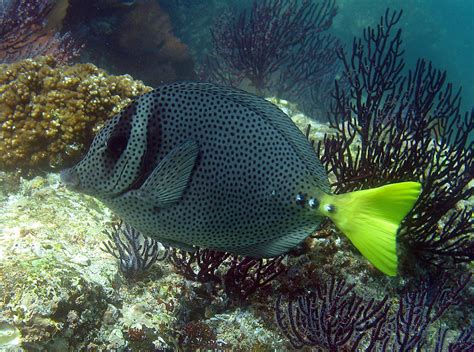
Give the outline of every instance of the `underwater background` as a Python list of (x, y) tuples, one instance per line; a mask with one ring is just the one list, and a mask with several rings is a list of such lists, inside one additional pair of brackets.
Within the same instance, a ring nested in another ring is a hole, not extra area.
[[(0, 8), (0, 351), (284, 351), (301, 350), (342, 351), (474, 351), (472, 264), (474, 256), (472, 206), (473, 184), (474, 68), (473, 1), (264, 0), (127, 0), (2, 0)], [(424, 190), (411, 213), (405, 218), (398, 235), (399, 273), (389, 278), (372, 266), (329, 220), (292, 252), (270, 259), (256, 259), (202, 248), (193, 253), (166, 247), (132, 229), (95, 198), (70, 191), (60, 182), (59, 171), (76, 163), (84, 156), (98, 130), (137, 97), (162, 84), (178, 81), (205, 81), (238, 87), (269, 100), (285, 112), (308, 138), (326, 170), (334, 193), (342, 193), (405, 181), (420, 181)]]

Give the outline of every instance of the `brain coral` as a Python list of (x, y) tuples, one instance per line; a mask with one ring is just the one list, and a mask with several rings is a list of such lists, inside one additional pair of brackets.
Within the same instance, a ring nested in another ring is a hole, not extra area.
[(92, 141), (94, 133), (105, 120), (119, 111), (130, 102), (132, 98), (151, 90), (140, 81), (135, 81), (129, 76), (112, 76), (91, 64), (78, 64), (71, 66), (61, 66), (51, 57), (41, 57), (34, 59), (29, 59), (10, 64), (0, 65), (0, 170), (17, 171), (26, 176), (33, 176), (41, 170), (45, 171), (66, 166), (75, 162)]

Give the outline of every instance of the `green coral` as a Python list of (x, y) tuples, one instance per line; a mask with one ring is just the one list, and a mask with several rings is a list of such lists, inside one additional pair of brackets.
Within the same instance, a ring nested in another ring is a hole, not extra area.
[(18, 170), (25, 175), (35, 175), (40, 170), (46, 170), (63, 167), (75, 161), (89, 145), (98, 127), (111, 116), (117, 113), (135, 97), (151, 90), (140, 81), (135, 81), (129, 75), (113, 76), (91, 64), (78, 64), (71, 66), (61, 66), (53, 57), (38, 57), (0, 66), (0, 170)]

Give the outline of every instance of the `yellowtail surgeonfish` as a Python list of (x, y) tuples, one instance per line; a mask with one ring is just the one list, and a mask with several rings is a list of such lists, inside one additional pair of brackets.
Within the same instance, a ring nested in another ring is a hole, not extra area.
[(396, 236), (400, 223), (412, 208), (422, 188), (418, 182), (402, 182), (340, 195), (332, 195), (326, 172), (309, 142), (288, 116), (268, 101), (240, 90), (207, 83), (184, 82), (164, 85), (138, 98), (120, 113), (111, 119), (98, 133), (85, 157), (75, 166), (60, 173), (62, 181), (73, 190), (94, 196), (102, 201), (127, 223), (140, 232), (167, 245), (193, 251), (197, 247), (214, 249), (259, 258), (276, 256), (291, 250), (316, 230), (325, 217), (329, 217), (369, 261), (386, 275), (395, 276), (397, 271)]

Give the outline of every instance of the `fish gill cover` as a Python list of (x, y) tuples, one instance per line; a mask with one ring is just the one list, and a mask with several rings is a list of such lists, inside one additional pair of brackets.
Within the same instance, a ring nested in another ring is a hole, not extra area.
[[(314, 144), (331, 177), (334, 189), (346, 191), (384, 184), (386, 180), (394, 181), (419, 179), (424, 185), (421, 199), (403, 225), (399, 251), (404, 257), (401, 278), (386, 279), (358, 259), (347, 241), (341, 240), (333, 226), (327, 224), (301, 248), (288, 257), (262, 261), (206, 250), (189, 253), (172, 251), (170, 257), (174, 268), (191, 282), (171, 273), (169, 263), (161, 262), (149, 268), (155, 250), (139, 252), (142, 244), (133, 242), (138, 236), (122, 237), (122, 252), (117, 247), (122, 271), (149, 269), (139, 281), (123, 281), (113, 266), (117, 251), (108, 256), (97, 250), (106, 238), (100, 229), (110, 227), (110, 212), (89, 198), (77, 197), (59, 187), (53, 177), (19, 182), (17, 178), (3, 174), (0, 263), (0, 284), (1, 346), (23, 342), (23, 348), (72, 349), (162, 350), (233, 349), (285, 350), (308, 345), (319, 349), (408, 350), (473, 350), (473, 332), (468, 290), (462, 289), (470, 284), (469, 270), (472, 260), (472, 187), (468, 183), (472, 178), (472, 115), (464, 115), (458, 108), (460, 94), (446, 82), (446, 74), (422, 60), (409, 72), (405, 71), (398, 12), (387, 12), (378, 28), (366, 29), (365, 36), (343, 51), (336, 47), (329, 50), (338, 72), (329, 75), (323, 90), (325, 96), (336, 95), (323, 109), (318, 101), (319, 83), (311, 83), (305, 103), (330, 112), (331, 130), (313, 121), (312, 131), (324, 128), (330, 131), (324, 140), (316, 139)], [(134, 265), (137, 255), (143, 255), (143, 265)], [(6, 186), (21, 187), (19, 191), (7, 193)], [(284, 102), (281, 107), (290, 113), (294, 107)], [(320, 10), (335, 2), (319, 2)], [(282, 71), (278, 70), (268, 78), (272, 81)], [(280, 337), (273, 332), (277, 326), (282, 331)], [(252, 8), (257, 8), (263, 2), (255, 1)]]

